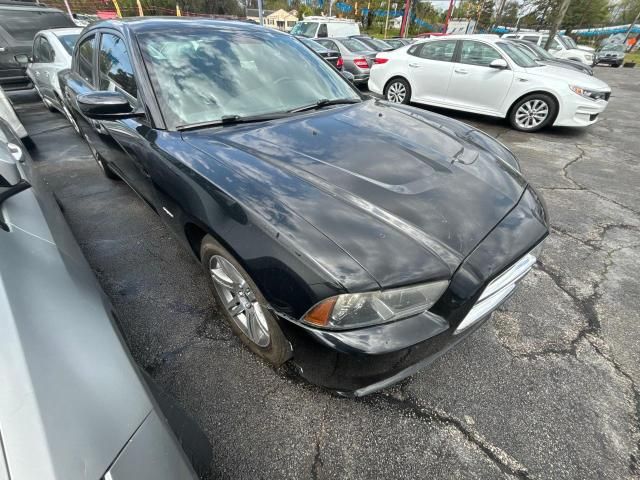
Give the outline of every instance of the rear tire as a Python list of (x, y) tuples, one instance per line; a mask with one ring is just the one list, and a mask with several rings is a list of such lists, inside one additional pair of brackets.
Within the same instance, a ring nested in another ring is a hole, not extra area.
[(409, 104), (411, 96), (411, 89), (409, 84), (404, 78), (394, 78), (387, 83), (384, 90), (384, 96), (387, 101), (394, 103)]
[(526, 96), (519, 100), (511, 107), (508, 118), (512, 127), (517, 130), (527, 132), (535, 132), (553, 123), (558, 111), (558, 107), (555, 100), (551, 96), (541, 93), (536, 93)]
[[(268, 303), (249, 275), (230, 253), (210, 235), (205, 235), (202, 241), (200, 251), (200, 258), (217, 305), (233, 331), (250, 350), (277, 368), (291, 357), (291, 349), (288, 341), (282, 332), (274, 315), (268, 307)], [(227, 280), (226, 285), (220, 282)]]

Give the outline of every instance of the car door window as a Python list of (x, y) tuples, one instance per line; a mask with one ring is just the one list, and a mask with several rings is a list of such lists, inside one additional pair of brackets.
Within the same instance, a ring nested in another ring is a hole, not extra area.
[(456, 42), (454, 39), (449, 41), (441, 41), (429, 42), (422, 44), (422, 48), (415, 51), (415, 55), (421, 58), (431, 60), (451, 62), (453, 58), (455, 50)]
[(93, 35), (81, 41), (78, 48), (76, 68), (78, 75), (91, 85), (93, 85), (93, 54), (94, 50), (95, 36)]
[(124, 42), (121, 38), (115, 35), (104, 33), (101, 37), (99, 55), (98, 53), (99, 76), (98, 88), (101, 90), (112, 91), (120, 91), (125, 93), (134, 98), (137, 98), (137, 87), (129, 55)]
[[(562, 50), (562, 46), (560, 44), (556, 39), (552, 39), (551, 43), (549, 47), (550, 50)], [(542, 37), (542, 41), (541, 46), (544, 48), (546, 45), (548, 38), (548, 36), (544, 36), (546, 37)]]
[(492, 46), (475, 41), (462, 40), (462, 46), (460, 56), (460, 63), (481, 66), (489, 66), (491, 62), (497, 59), (502, 59), (502, 57)]
[(40, 43), (41, 63), (51, 63), (55, 61), (55, 53), (53, 49), (48, 40), (44, 37), (40, 37)]
[(34, 40), (33, 55), (33, 63), (41, 63), (41, 57), (42, 57), (40, 49), (41, 47), (41, 38), (43, 37), (38, 37)]
[(319, 27), (318, 31), (317, 36), (321, 38), (323, 37), (327, 37), (328, 35), (327, 25), (325, 24), (321, 24)]

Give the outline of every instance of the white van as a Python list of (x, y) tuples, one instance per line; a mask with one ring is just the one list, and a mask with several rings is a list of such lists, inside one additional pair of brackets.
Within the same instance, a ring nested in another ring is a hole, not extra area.
[(360, 28), (358, 23), (350, 19), (339, 19), (335, 17), (315, 16), (308, 16), (302, 21), (297, 22), (290, 32), (291, 34), (314, 38), (339, 37), (347, 37), (360, 34)]

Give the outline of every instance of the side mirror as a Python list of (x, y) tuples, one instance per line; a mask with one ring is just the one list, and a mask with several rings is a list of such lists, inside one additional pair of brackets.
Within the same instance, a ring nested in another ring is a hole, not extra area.
[[(17, 183), (11, 184), (4, 176), (0, 174), (0, 208), (2, 205), (2, 203), (13, 196), (27, 189), (31, 186), (29, 182), (21, 178)], [(9, 231), (9, 227), (0, 213), (0, 229), (7, 231)]]
[(355, 78), (353, 74), (347, 71), (344, 71), (344, 70), (340, 72), (344, 78), (348, 80), (349, 82), (353, 83)]
[(503, 70), (508, 68), (508, 66), (507, 62), (503, 59), (494, 59), (489, 65), (490, 68), (499, 69), (499, 70)]
[(14, 56), (15, 61), (21, 65), (25, 66), (32, 62), (32, 60), (28, 55), (24, 54), (19, 54)]
[(100, 120), (113, 120), (129, 118), (138, 116), (133, 107), (125, 95), (119, 92), (103, 91), (99, 91), (77, 96), (77, 104), (82, 114), (91, 119)]

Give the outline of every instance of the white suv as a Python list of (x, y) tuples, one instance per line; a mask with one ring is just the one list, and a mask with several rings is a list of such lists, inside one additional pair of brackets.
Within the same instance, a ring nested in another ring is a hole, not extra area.
[[(552, 55), (558, 58), (579, 61), (589, 66), (593, 66), (594, 60), (594, 56), (593, 52), (583, 50), (583, 49), (573, 47), (563, 36), (556, 35), (552, 41), (549, 50)], [(518, 32), (520, 33), (506, 34), (501, 37), (507, 39), (511, 38), (529, 41), (538, 45), (544, 48), (548, 39), (549, 35), (535, 32)]]
[(458, 35), (429, 40), (388, 52), (378, 53), (371, 68), (368, 86), (371, 92), (383, 95), (388, 101), (407, 104), (413, 102), (505, 118), (518, 130), (532, 132), (549, 125), (564, 126), (586, 126), (594, 123), (606, 107), (611, 91), (607, 84), (596, 78), (569, 69), (539, 64), (510, 41), (483, 35)]

